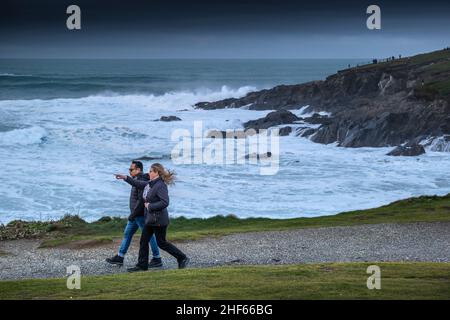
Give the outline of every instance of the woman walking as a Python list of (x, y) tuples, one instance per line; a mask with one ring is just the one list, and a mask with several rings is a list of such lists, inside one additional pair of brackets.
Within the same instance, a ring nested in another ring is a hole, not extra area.
[(124, 175), (116, 175), (116, 179), (123, 179), (128, 183), (139, 188), (144, 188), (143, 196), (145, 204), (145, 223), (140, 240), (140, 245), (138, 262), (136, 266), (127, 270), (130, 272), (148, 270), (149, 258), (149, 240), (154, 233), (159, 248), (167, 252), (176, 258), (180, 269), (185, 268), (190, 260), (186, 255), (175, 246), (166, 240), (166, 234), (169, 223), (169, 217), (167, 208), (169, 204), (169, 198), (167, 185), (174, 184), (175, 173), (165, 169), (160, 163), (155, 163), (150, 167), (149, 174), (150, 178), (149, 182), (136, 180)]

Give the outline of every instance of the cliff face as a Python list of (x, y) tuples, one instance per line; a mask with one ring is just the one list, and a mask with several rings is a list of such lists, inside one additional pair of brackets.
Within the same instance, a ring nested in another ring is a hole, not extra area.
[(210, 109), (247, 107), (254, 110), (265, 110), (296, 109), (309, 104), (308, 111), (326, 111), (332, 114), (329, 120), (309, 135), (312, 141), (323, 143), (338, 142), (340, 146), (351, 147), (373, 146), (373, 147), (398, 145), (408, 141), (419, 141), (426, 137), (439, 137), (450, 133), (450, 50), (442, 50), (434, 52), (377, 64), (342, 70), (322, 81), (315, 81), (297, 85), (284, 85), (265, 90), (250, 93), (241, 99), (230, 99), (214, 102), (201, 102), (196, 104), (196, 108)]

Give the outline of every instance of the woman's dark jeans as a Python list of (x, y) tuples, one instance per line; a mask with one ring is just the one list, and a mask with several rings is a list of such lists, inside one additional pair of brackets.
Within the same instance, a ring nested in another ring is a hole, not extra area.
[(138, 262), (138, 266), (143, 269), (148, 269), (149, 257), (149, 240), (154, 233), (159, 248), (167, 252), (173, 256), (179, 261), (183, 260), (187, 256), (172, 244), (166, 240), (166, 236), (167, 226), (158, 227), (154, 226), (145, 226), (142, 232), (140, 240), (140, 245)]

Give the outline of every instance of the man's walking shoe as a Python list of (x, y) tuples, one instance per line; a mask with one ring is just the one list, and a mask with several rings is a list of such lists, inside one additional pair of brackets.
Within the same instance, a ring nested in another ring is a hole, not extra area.
[(190, 260), (188, 257), (186, 257), (183, 259), (178, 261), (178, 268), (181, 269), (186, 268), (186, 267), (188, 264)]
[(123, 264), (124, 258), (118, 255), (115, 255), (115, 256), (111, 258), (107, 258), (106, 261), (107, 262), (114, 265), (118, 265), (122, 266)]
[(140, 266), (136, 265), (135, 267), (129, 268), (126, 270), (129, 272), (135, 272), (146, 271), (149, 269), (145, 268), (144, 268)]
[(162, 261), (162, 259), (160, 258), (152, 258), (152, 260), (150, 262), (148, 267), (151, 268), (158, 268), (163, 266)]

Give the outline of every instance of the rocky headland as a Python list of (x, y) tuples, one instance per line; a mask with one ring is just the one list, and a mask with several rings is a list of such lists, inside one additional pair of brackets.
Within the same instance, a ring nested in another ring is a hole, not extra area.
[[(337, 142), (338, 146), (347, 147), (380, 147), (408, 145), (408, 148), (420, 144), (424, 146), (430, 145), (433, 151), (449, 151), (450, 129), (450, 50), (445, 49), (429, 53), (341, 70), (325, 79), (296, 85), (282, 85), (269, 89), (249, 93), (241, 98), (233, 98), (212, 102), (198, 102), (194, 108), (208, 109), (231, 108), (246, 108), (250, 110), (276, 110), (263, 118), (244, 123), (244, 128), (265, 129), (274, 126), (303, 123), (316, 124), (315, 127), (296, 128), (297, 135), (307, 137), (315, 142), (326, 144)], [(302, 118), (288, 111), (301, 109), (310, 116)], [(329, 116), (318, 114), (325, 111)], [(291, 132), (292, 128), (284, 131)]]

